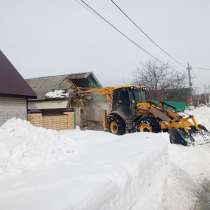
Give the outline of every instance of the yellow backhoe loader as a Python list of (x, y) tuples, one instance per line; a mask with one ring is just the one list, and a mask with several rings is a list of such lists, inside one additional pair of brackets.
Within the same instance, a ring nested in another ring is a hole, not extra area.
[[(185, 145), (185, 146), (189, 145), (200, 144), (209, 142), (209, 138), (210, 134), (208, 130), (202, 125), (198, 124), (194, 116), (178, 113), (174, 111), (172, 106), (160, 101), (158, 105), (153, 103), (150, 99), (149, 92), (145, 86), (141, 85), (138, 86), (134, 85), (127, 85), (125, 86), (116, 87), (96, 88), (78, 88), (77, 91), (78, 96), (84, 97), (96, 94), (102, 95), (106, 98), (106, 102), (108, 105), (108, 109), (104, 111), (103, 120), (103, 126), (104, 130), (107, 130), (114, 134), (121, 135), (132, 132), (168, 132), (170, 137), (170, 142), (172, 143)], [(196, 138), (200, 136), (203, 138)]]

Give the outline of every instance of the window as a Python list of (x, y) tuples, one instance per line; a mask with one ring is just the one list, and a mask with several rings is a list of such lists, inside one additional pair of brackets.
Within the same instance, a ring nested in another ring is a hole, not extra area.
[(135, 88), (134, 90), (133, 88), (133, 94), (136, 102), (145, 102), (146, 100), (146, 92), (144, 90)]
[(123, 90), (120, 90), (119, 94), (120, 92), (120, 98), (119, 98), (122, 102), (123, 103), (129, 103), (129, 98), (128, 91), (125, 89), (121, 89)]

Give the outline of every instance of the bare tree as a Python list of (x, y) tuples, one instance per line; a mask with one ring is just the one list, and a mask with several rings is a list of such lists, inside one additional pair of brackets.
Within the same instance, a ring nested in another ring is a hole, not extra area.
[(160, 65), (153, 61), (149, 60), (149, 61), (136, 69), (134, 79), (134, 83), (137, 84), (143, 84), (148, 87), (152, 90), (156, 90), (174, 88), (181, 88), (185, 86), (185, 74), (170, 69), (169, 65), (167, 63), (163, 64), (160, 64)]

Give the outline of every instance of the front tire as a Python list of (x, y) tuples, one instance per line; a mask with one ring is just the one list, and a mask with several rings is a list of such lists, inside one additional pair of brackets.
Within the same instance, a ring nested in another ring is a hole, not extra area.
[(152, 132), (157, 133), (161, 131), (160, 125), (159, 124), (155, 118), (149, 117), (143, 117), (139, 119), (136, 124), (136, 128), (137, 132)]

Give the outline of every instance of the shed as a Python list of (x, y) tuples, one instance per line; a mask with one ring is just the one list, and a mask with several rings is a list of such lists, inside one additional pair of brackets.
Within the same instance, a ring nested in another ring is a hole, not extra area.
[(37, 99), (31, 99), (29, 102), (29, 119), (33, 124), (44, 127), (48, 128), (59, 129), (63, 129), (74, 128), (75, 124), (80, 125), (80, 109), (77, 107), (73, 107), (71, 103), (71, 97), (74, 92), (75, 87), (101, 87), (100, 83), (92, 72), (85, 72), (83, 73), (79, 73), (60, 75), (43, 77), (28, 79), (26, 80), (31, 87), (35, 91), (37, 95)]

